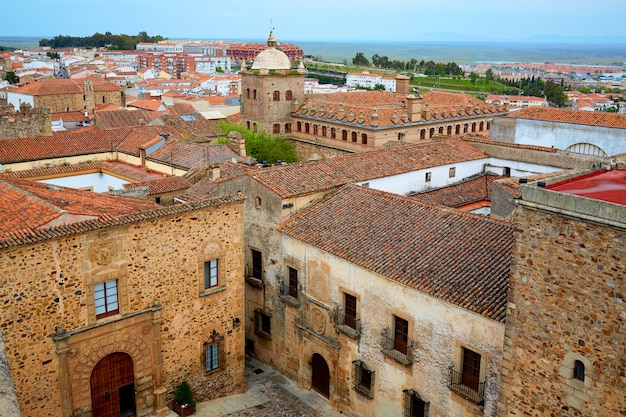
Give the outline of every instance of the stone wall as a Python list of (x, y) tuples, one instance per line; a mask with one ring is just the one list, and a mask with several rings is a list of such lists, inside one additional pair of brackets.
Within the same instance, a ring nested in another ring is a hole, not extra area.
[[(498, 412), (498, 416), (585, 416), (594, 417), (626, 415), (626, 376), (624, 372), (625, 332), (626, 313), (624, 301), (626, 286), (624, 279), (626, 275), (626, 225), (622, 222), (599, 219), (586, 221), (569, 211), (567, 216), (560, 214), (561, 209), (530, 202), (516, 208), (516, 242), (513, 254), (513, 265), (509, 291), (503, 367), (503, 385)], [(584, 378), (574, 378), (574, 364), (578, 359), (584, 366)]]
[(297, 154), (302, 160), (311, 160), (324, 159), (337, 156), (341, 156), (353, 153), (342, 149), (306, 141), (297, 139), (288, 139), (289, 142), (293, 144)]
[(52, 134), (50, 112), (47, 108), (32, 108), (26, 104), (19, 109), (14, 109), (11, 105), (4, 106), (0, 106), (0, 140), (4, 139), (51, 135)]
[[(170, 208), (164, 209), (165, 215), (100, 230), (3, 249), (0, 255), (0, 324), (4, 335), (10, 370), (15, 384), (22, 414), (32, 416), (90, 415), (89, 372), (104, 353), (118, 349), (133, 357), (138, 415), (166, 413), (176, 386), (184, 379), (190, 382), (197, 401), (243, 392), (244, 370), (244, 329), (233, 320), (244, 318), (243, 269), (243, 201), (207, 206), (186, 212)], [(120, 314), (102, 319), (95, 318), (93, 284), (117, 278)], [(203, 360), (205, 343), (220, 340), (220, 369), (206, 374)], [(203, 271), (204, 261), (219, 259), (219, 286), (204, 290)]]
[(79, 94), (60, 94), (35, 96), (35, 108), (44, 107), (50, 109), (50, 113), (78, 112), (82, 112), (86, 111), (92, 115), (95, 107), (104, 104), (112, 104), (121, 106), (125, 106), (124, 92), (116, 91), (92, 92), (87, 91)]

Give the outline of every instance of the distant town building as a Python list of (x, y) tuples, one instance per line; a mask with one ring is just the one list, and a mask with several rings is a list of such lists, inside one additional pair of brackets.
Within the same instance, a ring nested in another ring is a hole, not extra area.
[(493, 94), (489, 94), (484, 101), (488, 104), (505, 104), (511, 107), (531, 107), (535, 106), (544, 107), (549, 107), (546, 97), (523, 96), (499, 95)]
[(393, 77), (385, 77), (379, 74), (373, 74), (366, 70), (359, 73), (349, 73), (346, 77), (346, 85), (350, 87), (359, 87), (367, 89), (375, 89), (379, 86), (382, 86), (384, 90), (394, 93), (396, 92), (396, 79)]

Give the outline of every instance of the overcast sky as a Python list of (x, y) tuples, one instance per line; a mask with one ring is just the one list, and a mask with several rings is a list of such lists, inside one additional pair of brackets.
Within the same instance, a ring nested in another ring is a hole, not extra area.
[(174, 39), (188, 38), (207, 39), (266, 39), (269, 28), (274, 27), (277, 41), (377, 41), (464, 40), (524, 40), (540, 36), (563, 37), (626, 38), (626, 0), (602, 0), (597, 2), (577, 0), (525, 0), (520, 2), (496, 0), (393, 0), (320, 0), (305, 2), (298, 0), (235, 0), (229, 1), (185, 0), (153, 1), (121, 0), (94, 1), (90, 0), (29, 0), (25, 2), (12, 2), (11, 10), (2, 6), (1, 36), (32, 36), (53, 37), (57, 35), (88, 36), (96, 32), (135, 35), (141, 31)]

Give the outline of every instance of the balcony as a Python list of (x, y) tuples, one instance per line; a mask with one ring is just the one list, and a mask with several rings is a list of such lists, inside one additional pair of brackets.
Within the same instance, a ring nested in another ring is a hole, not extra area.
[(453, 366), (449, 366), (449, 372), (448, 385), (449, 389), (455, 392), (466, 399), (479, 405), (483, 405), (484, 399), (485, 381), (480, 381), (472, 375), (466, 373), (462, 373), (455, 370)]
[(288, 283), (287, 285), (283, 280), (279, 280), (279, 299), (285, 303), (294, 306), (299, 306), (299, 301), (298, 297), (299, 291), (296, 291), (294, 295), (290, 290)]
[(416, 362), (416, 358), (414, 342), (410, 339), (405, 340), (398, 340), (393, 337), (393, 329), (387, 328), (381, 332), (381, 349), (382, 353), (403, 365), (408, 367)]
[(344, 334), (353, 339), (358, 339), (361, 334), (361, 325), (360, 318), (354, 316), (348, 315), (341, 309), (336, 309), (334, 312), (334, 326), (336, 330)]

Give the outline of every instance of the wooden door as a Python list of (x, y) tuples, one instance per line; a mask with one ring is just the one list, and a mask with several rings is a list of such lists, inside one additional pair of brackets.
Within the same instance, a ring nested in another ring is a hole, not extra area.
[(118, 352), (109, 355), (100, 360), (93, 370), (91, 376), (90, 381), (93, 417), (129, 417), (135, 415), (134, 387), (134, 375), (132, 358), (127, 354)]
[(329, 398), (329, 389), (330, 375), (329, 368), (326, 362), (322, 356), (316, 353), (312, 358), (312, 388), (316, 391), (323, 395), (327, 398)]
[(474, 390), (478, 390), (479, 385), (480, 371), (480, 363), (481, 355), (469, 349), (465, 348), (464, 347), (463, 352), (462, 384)]

